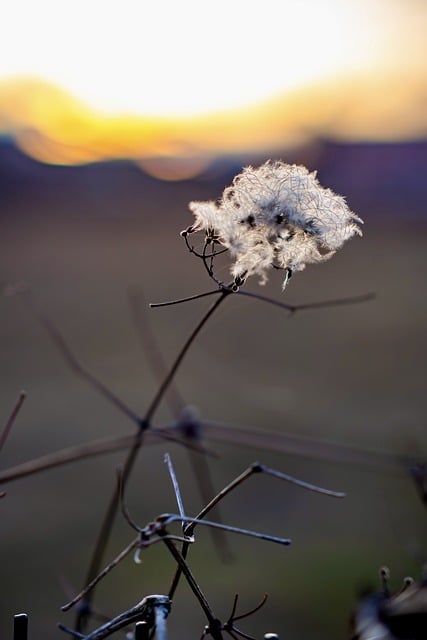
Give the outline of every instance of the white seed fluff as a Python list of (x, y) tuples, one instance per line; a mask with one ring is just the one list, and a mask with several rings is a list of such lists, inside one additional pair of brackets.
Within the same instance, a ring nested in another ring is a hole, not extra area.
[(204, 230), (208, 235), (215, 234), (217, 241), (229, 250), (233, 260), (231, 271), (233, 277), (246, 278), (251, 275), (259, 275), (261, 285), (266, 282), (268, 269), (275, 267), (297, 271), (303, 270), (308, 263), (318, 263), (327, 260), (342, 246), (344, 242), (355, 234), (363, 235), (357, 223), (364, 223), (361, 219), (350, 211), (343, 197), (320, 185), (315, 172), (311, 173), (303, 166), (289, 165), (279, 161), (269, 161), (257, 168), (247, 167), (234, 178), (232, 185), (226, 188), (219, 202), (192, 202), (188, 205), (196, 218), (191, 231)]

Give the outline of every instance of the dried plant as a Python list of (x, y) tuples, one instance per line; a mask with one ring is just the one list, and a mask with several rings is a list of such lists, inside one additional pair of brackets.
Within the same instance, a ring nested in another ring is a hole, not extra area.
[[(120, 472), (118, 485), (110, 499), (91, 558), (82, 591), (62, 608), (67, 610), (79, 604), (73, 629), (60, 625), (63, 630), (74, 637), (89, 640), (101, 640), (125, 628), (132, 640), (167, 639), (166, 621), (174, 595), (183, 576), (208, 621), (200, 637), (210, 635), (215, 640), (220, 640), (226, 634), (235, 639), (239, 637), (253, 639), (250, 635), (236, 627), (236, 622), (253, 614), (265, 603), (266, 597), (251, 611), (236, 616), (238, 598), (236, 594), (228, 619), (224, 623), (215, 614), (189, 566), (187, 556), (195, 541), (194, 530), (199, 525), (286, 545), (290, 540), (226, 524), (218, 517), (208, 521), (204, 518), (224, 497), (254, 474), (263, 473), (333, 497), (343, 497), (342, 493), (315, 486), (255, 462), (212, 498), (214, 493), (207, 460), (215, 455), (203, 437), (287, 451), (305, 451), (307, 455), (341, 457), (399, 468), (407, 462), (381, 452), (356, 451), (342, 445), (323, 446), (318, 440), (307, 441), (285, 433), (269, 434), (255, 430), (217, 424), (201, 418), (190, 408), (174, 385), (177, 372), (196, 338), (223, 301), (231, 294), (243, 295), (278, 306), (292, 313), (308, 309), (360, 302), (372, 298), (372, 294), (300, 305), (292, 305), (240, 289), (251, 275), (258, 276), (261, 284), (265, 283), (269, 269), (284, 270), (284, 288), (292, 274), (305, 268), (306, 264), (322, 262), (330, 257), (352, 236), (361, 234), (359, 226), (361, 219), (349, 210), (343, 198), (320, 186), (315, 175), (304, 168), (279, 162), (268, 162), (257, 169), (248, 166), (226, 189), (218, 202), (191, 202), (190, 207), (196, 221), (182, 233), (189, 251), (201, 260), (204, 268), (216, 285), (216, 289), (169, 302), (155, 303), (149, 306), (159, 307), (211, 296), (217, 296), (184, 343), (170, 366), (166, 365), (150, 333), (142, 308), (140, 294), (131, 296), (132, 309), (148, 359), (159, 380), (157, 389), (141, 416), (129, 407), (110, 389), (82, 366), (57, 328), (38, 308), (24, 287), (7, 286), (7, 295), (21, 295), (42, 324), (72, 370), (128, 418), (135, 426), (135, 435), (86, 443), (33, 460), (0, 473), (0, 482), (6, 482), (80, 459), (120, 449), (127, 450)], [(193, 464), (206, 505), (198, 515), (191, 516), (185, 511), (175, 473), (170, 458), (166, 460), (175, 490), (179, 514), (163, 514), (144, 526), (138, 525), (129, 513), (124, 496), (141, 447), (159, 441), (172, 441), (188, 449), (192, 460), (204, 461)], [(138, 603), (90, 632), (87, 626), (98, 617), (93, 604), (97, 584), (133, 551), (139, 560), (139, 554), (156, 543), (162, 543), (175, 561), (175, 572), (167, 595), (138, 595)], [(105, 566), (104, 556), (118, 511), (138, 535)], [(155, 425), (157, 408), (169, 398), (175, 421), (168, 425)], [(215, 266), (227, 254), (230, 258), (231, 283), (223, 284)], [(199, 233), (204, 234), (201, 248), (197, 250), (189, 241)], [(2, 445), (22, 402), (22, 397), (4, 431)], [(20, 624), (14, 640), (26, 640), (26, 632)], [(171, 532), (170, 528), (176, 522), (182, 527), (180, 533)], [(264, 638), (277, 638), (276, 633), (267, 633)]]
[[(191, 233), (204, 231), (206, 239), (201, 257), (206, 261), (213, 261), (219, 246), (229, 250), (233, 260), (231, 272), (235, 282), (241, 284), (252, 275), (258, 275), (262, 285), (267, 281), (267, 270), (274, 267), (286, 271), (283, 288), (293, 272), (303, 270), (307, 263), (319, 263), (328, 259), (354, 234), (362, 235), (357, 223), (362, 223), (361, 219), (349, 210), (343, 198), (320, 186), (315, 173), (311, 173), (304, 167), (277, 162), (268, 162), (257, 168), (247, 167), (234, 178), (232, 186), (226, 188), (219, 202), (190, 202), (190, 208), (195, 216), (195, 223), (184, 232), (184, 237)], [(212, 278), (216, 279), (212, 267), (208, 269)]]

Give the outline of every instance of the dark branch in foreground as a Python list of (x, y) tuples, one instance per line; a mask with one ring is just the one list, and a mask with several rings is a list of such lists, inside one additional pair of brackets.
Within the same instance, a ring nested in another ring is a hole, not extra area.
[(9, 417), (0, 435), (0, 450), (2, 449), (9, 435), (13, 425), (20, 410), (24, 402), (27, 395), (25, 391), (21, 391), (19, 395), (18, 399)]
[(269, 297), (239, 289), (236, 294), (256, 299), (284, 309), (293, 313), (305, 310), (351, 305), (369, 301), (377, 296), (373, 293), (368, 293), (357, 296), (345, 298), (321, 301), (317, 302), (294, 305), (286, 304)]
[[(286, 454), (343, 464), (349, 464), (382, 472), (403, 472), (416, 462), (417, 456), (409, 457), (385, 451), (365, 449), (347, 444), (300, 436), (284, 432), (273, 432), (204, 420), (200, 420), (198, 424), (204, 438), (209, 441), (222, 442), (261, 449), (281, 452)], [(5, 483), (53, 468), (88, 458), (106, 454), (129, 448), (134, 440), (134, 435), (97, 440), (63, 449), (15, 466), (0, 472), (0, 483)], [(196, 445), (201, 435), (195, 433), (182, 439), (185, 433), (180, 422), (159, 429), (153, 428), (145, 433), (145, 446), (153, 445), (165, 440), (167, 433), (172, 438), (176, 434), (174, 442), (191, 448), (202, 453), (212, 454), (213, 452), (205, 447)]]
[(159, 595), (151, 595), (145, 597), (142, 601), (130, 609), (120, 614), (97, 629), (88, 635), (82, 634), (69, 629), (63, 625), (59, 625), (59, 628), (72, 636), (86, 640), (102, 640), (130, 624), (143, 621), (147, 624), (150, 630), (156, 628), (159, 640), (165, 637), (164, 633), (158, 633), (159, 629), (163, 627), (162, 620), (165, 620), (169, 613), (170, 609), (170, 601), (167, 596)]

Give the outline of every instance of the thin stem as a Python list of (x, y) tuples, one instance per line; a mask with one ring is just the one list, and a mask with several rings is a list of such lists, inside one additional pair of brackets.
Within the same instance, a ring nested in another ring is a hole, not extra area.
[[(184, 517), (185, 513), (181, 493), (179, 485), (173, 465), (169, 454), (167, 452), (164, 457), (164, 460), (168, 467), (168, 469), (171, 479), (179, 511), (180, 515)], [(186, 523), (183, 519), (182, 526), (184, 529)]]
[(37, 473), (46, 470), (67, 464), (87, 458), (114, 452), (123, 449), (127, 449), (133, 443), (135, 436), (133, 435), (97, 440), (86, 444), (69, 447), (40, 457), (12, 467), (0, 472), (0, 482), (5, 483)]
[[(85, 444), (72, 446), (14, 466), (0, 472), (0, 483), (5, 483), (47, 470), (88, 458), (115, 452), (124, 449), (128, 449), (134, 443), (135, 435), (100, 439)], [(180, 437), (178, 428), (173, 424), (171, 427), (157, 428), (146, 432), (144, 440), (146, 445), (153, 444), (166, 440), (205, 455), (216, 457), (215, 453), (202, 445), (193, 442), (189, 439)]]
[(37, 316), (52, 340), (62, 354), (66, 362), (74, 373), (85, 380), (106, 398), (120, 411), (139, 426), (141, 422), (140, 416), (130, 408), (112, 391), (102, 382), (96, 377), (84, 368), (78, 361), (74, 355), (61, 334), (48, 318), (36, 311)]
[(140, 536), (137, 536), (128, 544), (126, 548), (119, 553), (103, 570), (76, 595), (73, 599), (60, 608), (64, 612), (65, 612), (72, 608), (75, 604), (88, 594), (98, 583), (103, 578), (129, 554), (132, 550), (136, 549), (140, 541)]
[[(230, 617), (230, 621), (234, 621), (243, 619), (248, 617), (252, 615), (261, 609), (265, 604), (268, 598), (268, 594), (264, 594), (264, 595), (261, 601), (254, 607), (250, 610), (244, 613), (237, 616), (234, 616), (235, 611), (236, 607), (233, 608), (233, 613)], [(236, 603), (237, 605), (237, 601), (236, 599)]]
[(58, 623), (58, 628), (62, 631), (74, 637), (74, 638), (83, 639), (83, 640), (87, 637), (85, 635), (74, 630), (61, 623)]
[(162, 383), (157, 393), (151, 403), (145, 415), (145, 421), (149, 423), (170, 384), (187, 352), (197, 336), (208, 320), (222, 302), (230, 292), (226, 289), (222, 289), (220, 296), (208, 310), (191, 334), (180, 351), (174, 363)]
[(243, 291), (239, 289), (239, 290), (235, 292), (236, 294), (256, 299), (262, 301), (266, 302), (273, 305), (286, 310), (292, 313), (298, 309), (295, 305), (291, 305), (280, 302), (272, 298), (260, 294), (252, 293), (254, 292)]
[[(171, 554), (177, 562), (190, 587), (197, 599), (206, 616), (210, 626), (214, 631), (216, 620), (217, 620), (209, 604), (194, 577), (189, 567), (184, 558), (173, 542), (166, 537), (166, 532), (164, 531), (159, 533)], [(222, 635), (219, 631), (219, 635), (212, 634), (215, 639), (222, 640)]]
[[(129, 291), (129, 299), (132, 316), (137, 333), (143, 350), (147, 360), (156, 380), (160, 382), (164, 377), (167, 371), (167, 366), (148, 317), (147, 308), (143, 290), (139, 287)], [(184, 401), (176, 386), (171, 384), (167, 395), (167, 399), (172, 411), (176, 416), (180, 413), (185, 405)]]
[(235, 594), (233, 605), (231, 613), (229, 617), (229, 621), (233, 620), (234, 618), (235, 612), (236, 612), (239, 595), (237, 594)]
[(347, 495), (343, 492), (338, 492), (326, 489), (306, 482), (289, 475), (273, 469), (271, 469), (263, 465), (256, 465), (259, 466), (259, 471), (267, 474), (295, 485), (310, 491), (326, 495), (332, 497), (338, 498), (342, 498)]
[[(220, 296), (205, 314), (183, 346), (171, 368), (160, 386), (143, 419), (138, 422), (140, 428), (135, 436), (135, 439), (123, 466), (122, 482), (124, 488), (130, 475), (136, 460), (138, 452), (142, 444), (144, 432), (149, 426), (155, 412), (177, 371), (187, 352), (197, 336), (208, 320), (230, 291), (223, 290)], [(119, 505), (120, 499), (120, 492), (116, 486), (111, 498), (96, 543), (85, 582), (86, 585), (93, 580), (98, 573), (110, 536)], [(80, 632), (82, 624), (87, 616), (81, 612), (76, 619), (76, 627)], [(87, 603), (89, 605), (94, 595), (94, 590), (92, 590)]]
[(323, 301), (296, 305), (289, 305), (263, 295), (246, 291), (239, 290), (234, 293), (244, 296), (249, 297), (280, 307), (293, 313), (304, 310), (349, 305), (368, 301), (373, 299), (376, 297), (374, 293), (369, 293), (358, 296)]
[[(223, 489), (202, 509), (196, 517), (197, 520), (201, 520), (206, 514), (216, 506), (216, 504), (254, 472), (252, 468), (249, 467)], [(178, 566), (169, 590), (169, 597), (172, 599), (177, 588), (181, 577), (181, 570)], [(197, 523), (194, 522), (189, 524), (184, 531), (185, 535), (192, 536), (195, 527)], [(182, 549), (182, 554), (185, 559), (187, 556), (190, 544), (188, 543), (184, 543)]]
[(25, 391), (21, 391), (19, 395), (18, 399), (4, 427), (0, 435), (0, 451), (5, 443), (9, 435), (16, 418), (18, 414), (27, 395)]
[[(85, 584), (91, 583), (97, 575), (111, 534), (113, 524), (116, 516), (120, 501), (120, 492), (117, 485), (113, 492), (96, 542), (87, 574), (85, 580)], [(124, 487), (136, 461), (137, 454), (142, 444), (144, 432), (142, 427), (135, 436), (132, 446), (127, 455), (123, 468), (122, 477), (123, 487)], [(76, 619), (76, 628), (79, 632), (84, 625), (90, 608), (90, 604), (94, 596), (95, 589), (92, 589), (86, 602), (87, 607), (79, 612)]]
[[(385, 451), (364, 449), (345, 444), (304, 437), (284, 432), (277, 433), (202, 420), (199, 425), (207, 440), (223, 442), (266, 450), (279, 451), (287, 454), (344, 464), (358, 465), (362, 467), (391, 472), (401, 472), (410, 467), (414, 460)], [(129, 447), (134, 441), (135, 435), (130, 435), (96, 440), (85, 444), (68, 447), (15, 466), (0, 472), (0, 483), (7, 483), (27, 476), (88, 458), (115, 452)], [(169, 439), (201, 453), (213, 455), (213, 452), (203, 447), (192, 444), (191, 438), (181, 439), (173, 435), (182, 431), (179, 423), (145, 432), (144, 446), (155, 444), (162, 440)]]
[[(194, 473), (198, 481), (198, 485), (199, 493), (201, 498), (202, 504), (207, 504), (215, 493), (215, 491), (209, 464), (206, 456), (194, 453), (189, 450), (189, 459)], [(212, 529), (210, 532), (214, 543), (220, 555), (220, 559), (224, 562), (229, 562), (233, 556), (228, 539), (224, 532), (218, 529)], [(221, 524), (223, 520), (222, 515), (218, 505), (215, 510), (215, 519)], [(203, 442), (200, 434), (197, 436), (198, 442)], [(191, 436), (187, 438), (191, 443)]]
[(362, 467), (391, 472), (400, 472), (410, 465), (411, 461), (409, 457), (399, 455), (389, 452), (378, 450), (363, 449), (353, 445), (300, 436), (285, 432), (273, 432), (257, 429), (225, 424), (214, 421), (201, 420), (200, 425), (206, 439), (216, 441), (284, 453), (319, 460), (330, 461), (336, 463), (358, 465)]
[(220, 293), (222, 289), (218, 288), (218, 289), (213, 290), (199, 294), (197, 294), (187, 297), (175, 300), (157, 303), (150, 303), (149, 306), (151, 308), (155, 308), (174, 305), (190, 301)]
[(118, 487), (120, 502), (121, 512), (125, 520), (129, 525), (132, 528), (139, 533), (141, 532), (141, 529), (131, 517), (127, 506), (125, 501), (123, 480), (122, 475), (122, 471), (120, 467), (116, 471), (117, 477)]
[[(254, 473), (256, 472), (252, 465), (243, 472), (232, 481), (217, 494), (197, 515), (195, 519), (197, 521), (202, 520), (207, 513), (212, 510), (215, 505), (219, 502), (227, 495)], [(194, 522), (186, 528), (185, 534), (192, 535), (194, 529), (198, 522)]]
[(234, 634), (236, 634), (236, 636), (241, 637), (245, 639), (246, 640), (256, 640), (256, 638), (255, 637), (245, 633), (235, 627), (233, 627), (233, 633), (229, 630), (227, 630), (230, 635), (237, 640), (239, 639), (237, 637), (236, 639)]
[[(139, 287), (129, 292), (129, 297), (133, 319), (144, 351), (151, 368), (159, 384), (166, 375), (168, 370), (159, 345), (148, 318), (143, 290)], [(189, 460), (196, 478), (198, 487), (202, 500), (202, 504), (206, 504), (215, 493), (212, 481), (208, 462), (205, 455), (194, 455), (194, 451), (189, 451)], [(177, 385), (172, 383), (165, 398), (175, 416), (183, 415), (186, 410), (184, 400), (178, 389)], [(231, 558), (231, 554), (226, 536), (220, 530), (212, 529), (211, 534), (214, 543), (222, 559), (226, 561)], [(192, 449), (195, 442), (200, 445), (200, 439), (195, 432), (190, 435), (186, 433), (184, 437)], [(186, 300), (220, 293), (219, 289), (188, 298)], [(222, 518), (218, 510), (215, 518), (220, 522)]]
[[(341, 492), (336, 492), (316, 486), (283, 473), (269, 468), (258, 463), (254, 463), (245, 470), (224, 488), (204, 507), (194, 519), (187, 518), (188, 526), (184, 528), (184, 535), (191, 537), (197, 524), (201, 524), (205, 523), (215, 528), (237, 532), (237, 528), (231, 528), (225, 525), (209, 522), (203, 519), (207, 513), (215, 507), (218, 502), (255, 473), (265, 473), (286, 481), (311, 491), (324, 494), (333, 497), (341, 498), (346, 495)], [(248, 535), (283, 544), (290, 544), (290, 540), (278, 538), (241, 529), (238, 531), (244, 535)], [(176, 572), (169, 591), (169, 597), (172, 598), (178, 585), (180, 578), (180, 569), (178, 568)], [(188, 553), (189, 545), (184, 543), (182, 551), (184, 559)]]
[[(103, 640), (117, 631), (131, 624), (142, 620), (146, 621), (152, 629), (158, 620), (156, 613), (157, 607), (161, 609), (163, 617), (166, 618), (170, 609), (170, 602), (167, 596), (156, 595), (146, 597), (136, 605), (130, 609), (120, 614), (86, 636), (84, 636), (85, 640)], [(163, 633), (163, 639), (166, 637)]]
[[(169, 515), (168, 519), (168, 523), (173, 521), (184, 522), (187, 522), (194, 525), (192, 526), (199, 525), (206, 526), (220, 529), (225, 531), (259, 539), (287, 546), (291, 544), (291, 540), (288, 538), (284, 538), (270, 535), (229, 525), (221, 524), (217, 522), (188, 517), (184, 513), (184, 517), (176, 515)], [(187, 527), (188, 532), (189, 527)]]
[(208, 245), (211, 244), (206, 241), (205, 242), (202, 254), (202, 261), (205, 268), (209, 276), (221, 289), (224, 287), (224, 283), (216, 278), (213, 272), (212, 266), (213, 262), (213, 258), (211, 258), (211, 265), (209, 266), (207, 262), (207, 261), (210, 256), (206, 254)]
[(362, 303), (368, 301), (372, 300), (376, 298), (376, 293), (370, 292), (362, 295), (338, 299), (335, 299), (317, 302), (301, 304), (295, 306), (295, 311), (305, 310), (312, 309), (321, 308), (342, 306)]

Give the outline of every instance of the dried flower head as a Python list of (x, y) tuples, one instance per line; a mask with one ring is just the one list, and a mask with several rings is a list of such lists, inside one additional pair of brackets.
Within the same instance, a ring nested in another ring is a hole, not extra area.
[(286, 269), (287, 276), (304, 269), (307, 263), (319, 263), (328, 259), (354, 234), (362, 235), (358, 225), (362, 220), (350, 211), (343, 197), (320, 185), (315, 172), (311, 173), (303, 166), (289, 165), (279, 161), (269, 161), (257, 168), (247, 167), (235, 177), (231, 186), (226, 188), (219, 202), (191, 202), (189, 206), (195, 217), (195, 222), (188, 232), (205, 231), (207, 241), (217, 243), (228, 249), (233, 259), (231, 270), (233, 277), (241, 281), (254, 274), (260, 276), (260, 284), (266, 283), (268, 268)]

